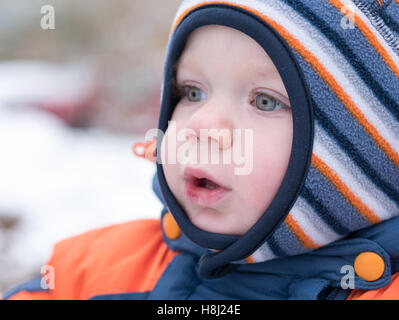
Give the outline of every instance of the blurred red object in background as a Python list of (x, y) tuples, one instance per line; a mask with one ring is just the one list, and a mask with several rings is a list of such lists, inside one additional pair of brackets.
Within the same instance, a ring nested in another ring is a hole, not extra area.
[(96, 103), (99, 97), (99, 86), (95, 75), (95, 71), (91, 66), (78, 64), (62, 66), (55, 64), (32, 61), (9, 61), (0, 64), (0, 103), (16, 108), (35, 108), (52, 114), (61, 119), (67, 124), (71, 126), (86, 126), (91, 115), (95, 110)]

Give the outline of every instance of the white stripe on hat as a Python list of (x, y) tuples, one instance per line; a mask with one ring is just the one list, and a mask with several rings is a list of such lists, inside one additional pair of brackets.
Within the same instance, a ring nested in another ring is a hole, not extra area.
[(304, 199), (300, 197), (297, 200), (294, 206), (289, 212), (301, 228), (312, 241), (318, 245), (322, 246), (332, 242), (340, 238), (340, 236), (331, 229), (329, 225), (324, 222), (312, 208)]
[(351, 191), (355, 195), (380, 218), (384, 220), (392, 217), (392, 212), (394, 212), (398, 209), (396, 205), (377, 188), (357, 167), (333, 141), (331, 141), (327, 134), (316, 124), (315, 129), (316, 130), (313, 152), (328, 165), (347, 186)]
[(255, 263), (256, 262), (261, 262), (274, 259), (276, 257), (272, 252), (267, 243), (263, 243), (251, 256), (253, 257)]

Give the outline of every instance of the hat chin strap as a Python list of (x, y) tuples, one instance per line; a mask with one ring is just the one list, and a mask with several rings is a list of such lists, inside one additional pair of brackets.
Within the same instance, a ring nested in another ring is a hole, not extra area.
[(226, 260), (225, 260), (223, 255), (223, 251), (215, 253), (212, 252), (202, 255), (198, 263), (198, 272), (200, 276), (204, 278), (213, 279), (221, 277), (235, 270), (238, 264), (226, 264)]

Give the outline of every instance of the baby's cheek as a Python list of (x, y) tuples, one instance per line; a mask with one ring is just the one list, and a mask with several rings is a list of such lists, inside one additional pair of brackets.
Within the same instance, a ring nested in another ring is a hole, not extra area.
[(181, 127), (181, 122), (176, 121), (172, 119), (166, 131), (162, 140), (161, 147), (161, 155), (162, 163), (170, 165), (171, 164), (173, 165), (178, 163), (179, 157), (178, 159), (178, 154), (179, 146), (185, 141), (182, 141), (182, 135), (184, 132)]
[[(258, 180), (261, 183), (263, 179), (267, 180), (265, 182), (276, 186), (276, 190), (279, 187), (287, 169), (291, 152), (291, 145), (292, 135), (288, 128), (288, 124), (286, 130), (271, 130), (273, 134), (263, 135), (264, 136), (270, 136), (271, 139), (265, 141), (264, 139), (254, 139), (254, 150), (253, 148), (254, 156), (254, 169), (255, 173), (254, 178)], [(274, 132), (280, 133), (278, 135)]]
[(262, 156), (254, 157), (254, 164), (252, 173), (245, 178), (245, 183), (243, 183), (243, 190), (246, 189), (246, 196), (255, 210), (259, 210), (268, 206), (275, 196), (280, 186), (285, 174), (287, 165), (285, 160), (280, 158), (273, 157), (270, 153)]
[(174, 147), (176, 142), (175, 141), (171, 141), (171, 139), (167, 130), (163, 138), (161, 145), (161, 159), (165, 173), (169, 170), (169, 168), (168, 164), (171, 162), (169, 158), (170, 152), (173, 148)]
[(163, 138), (161, 145), (161, 156), (163, 169), (167, 183), (174, 194), (177, 190), (178, 181), (177, 180), (179, 169), (176, 157), (176, 152), (174, 151), (177, 147), (175, 139), (169, 136), (168, 129)]

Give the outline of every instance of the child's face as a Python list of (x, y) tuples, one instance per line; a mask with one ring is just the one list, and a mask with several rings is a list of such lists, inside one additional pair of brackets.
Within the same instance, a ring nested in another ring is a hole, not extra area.
[[(186, 140), (171, 139), (170, 125), (166, 131), (162, 144), (162, 160), (165, 177), (171, 190), (193, 224), (205, 231), (228, 234), (244, 234), (260, 217), (274, 198), (284, 177), (288, 164), (291, 150), (293, 127), (292, 116), (288, 96), (278, 71), (269, 57), (258, 43), (248, 36), (232, 28), (215, 25), (208, 25), (196, 29), (190, 36), (177, 65), (177, 85), (182, 94), (170, 121), (175, 121), (177, 135), (184, 130), (189, 133)], [(235, 168), (242, 167), (232, 159), (228, 165), (223, 160), (223, 155), (238, 146), (241, 141), (241, 158), (247, 150), (251, 151), (251, 170), (246, 174), (236, 174)], [(179, 148), (183, 146), (198, 151), (195, 160), (190, 163), (168, 163), (168, 149), (175, 150), (178, 159)], [(199, 169), (226, 188), (206, 185), (204, 180), (195, 179), (187, 168)], [(209, 159), (205, 164), (200, 162), (201, 149), (219, 154), (219, 163), (215, 164)], [(245, 142), (245, 129), (251, 129), (253, 138)], [(212, 133), (211, 128), (224, 133), (227, 139), (223, 139)], [(208, 134), (202, 135), (200, 141), (200, 129), (209, 129)], [(235, 136), (233, 130), (241, 133), (241, 139)]]

